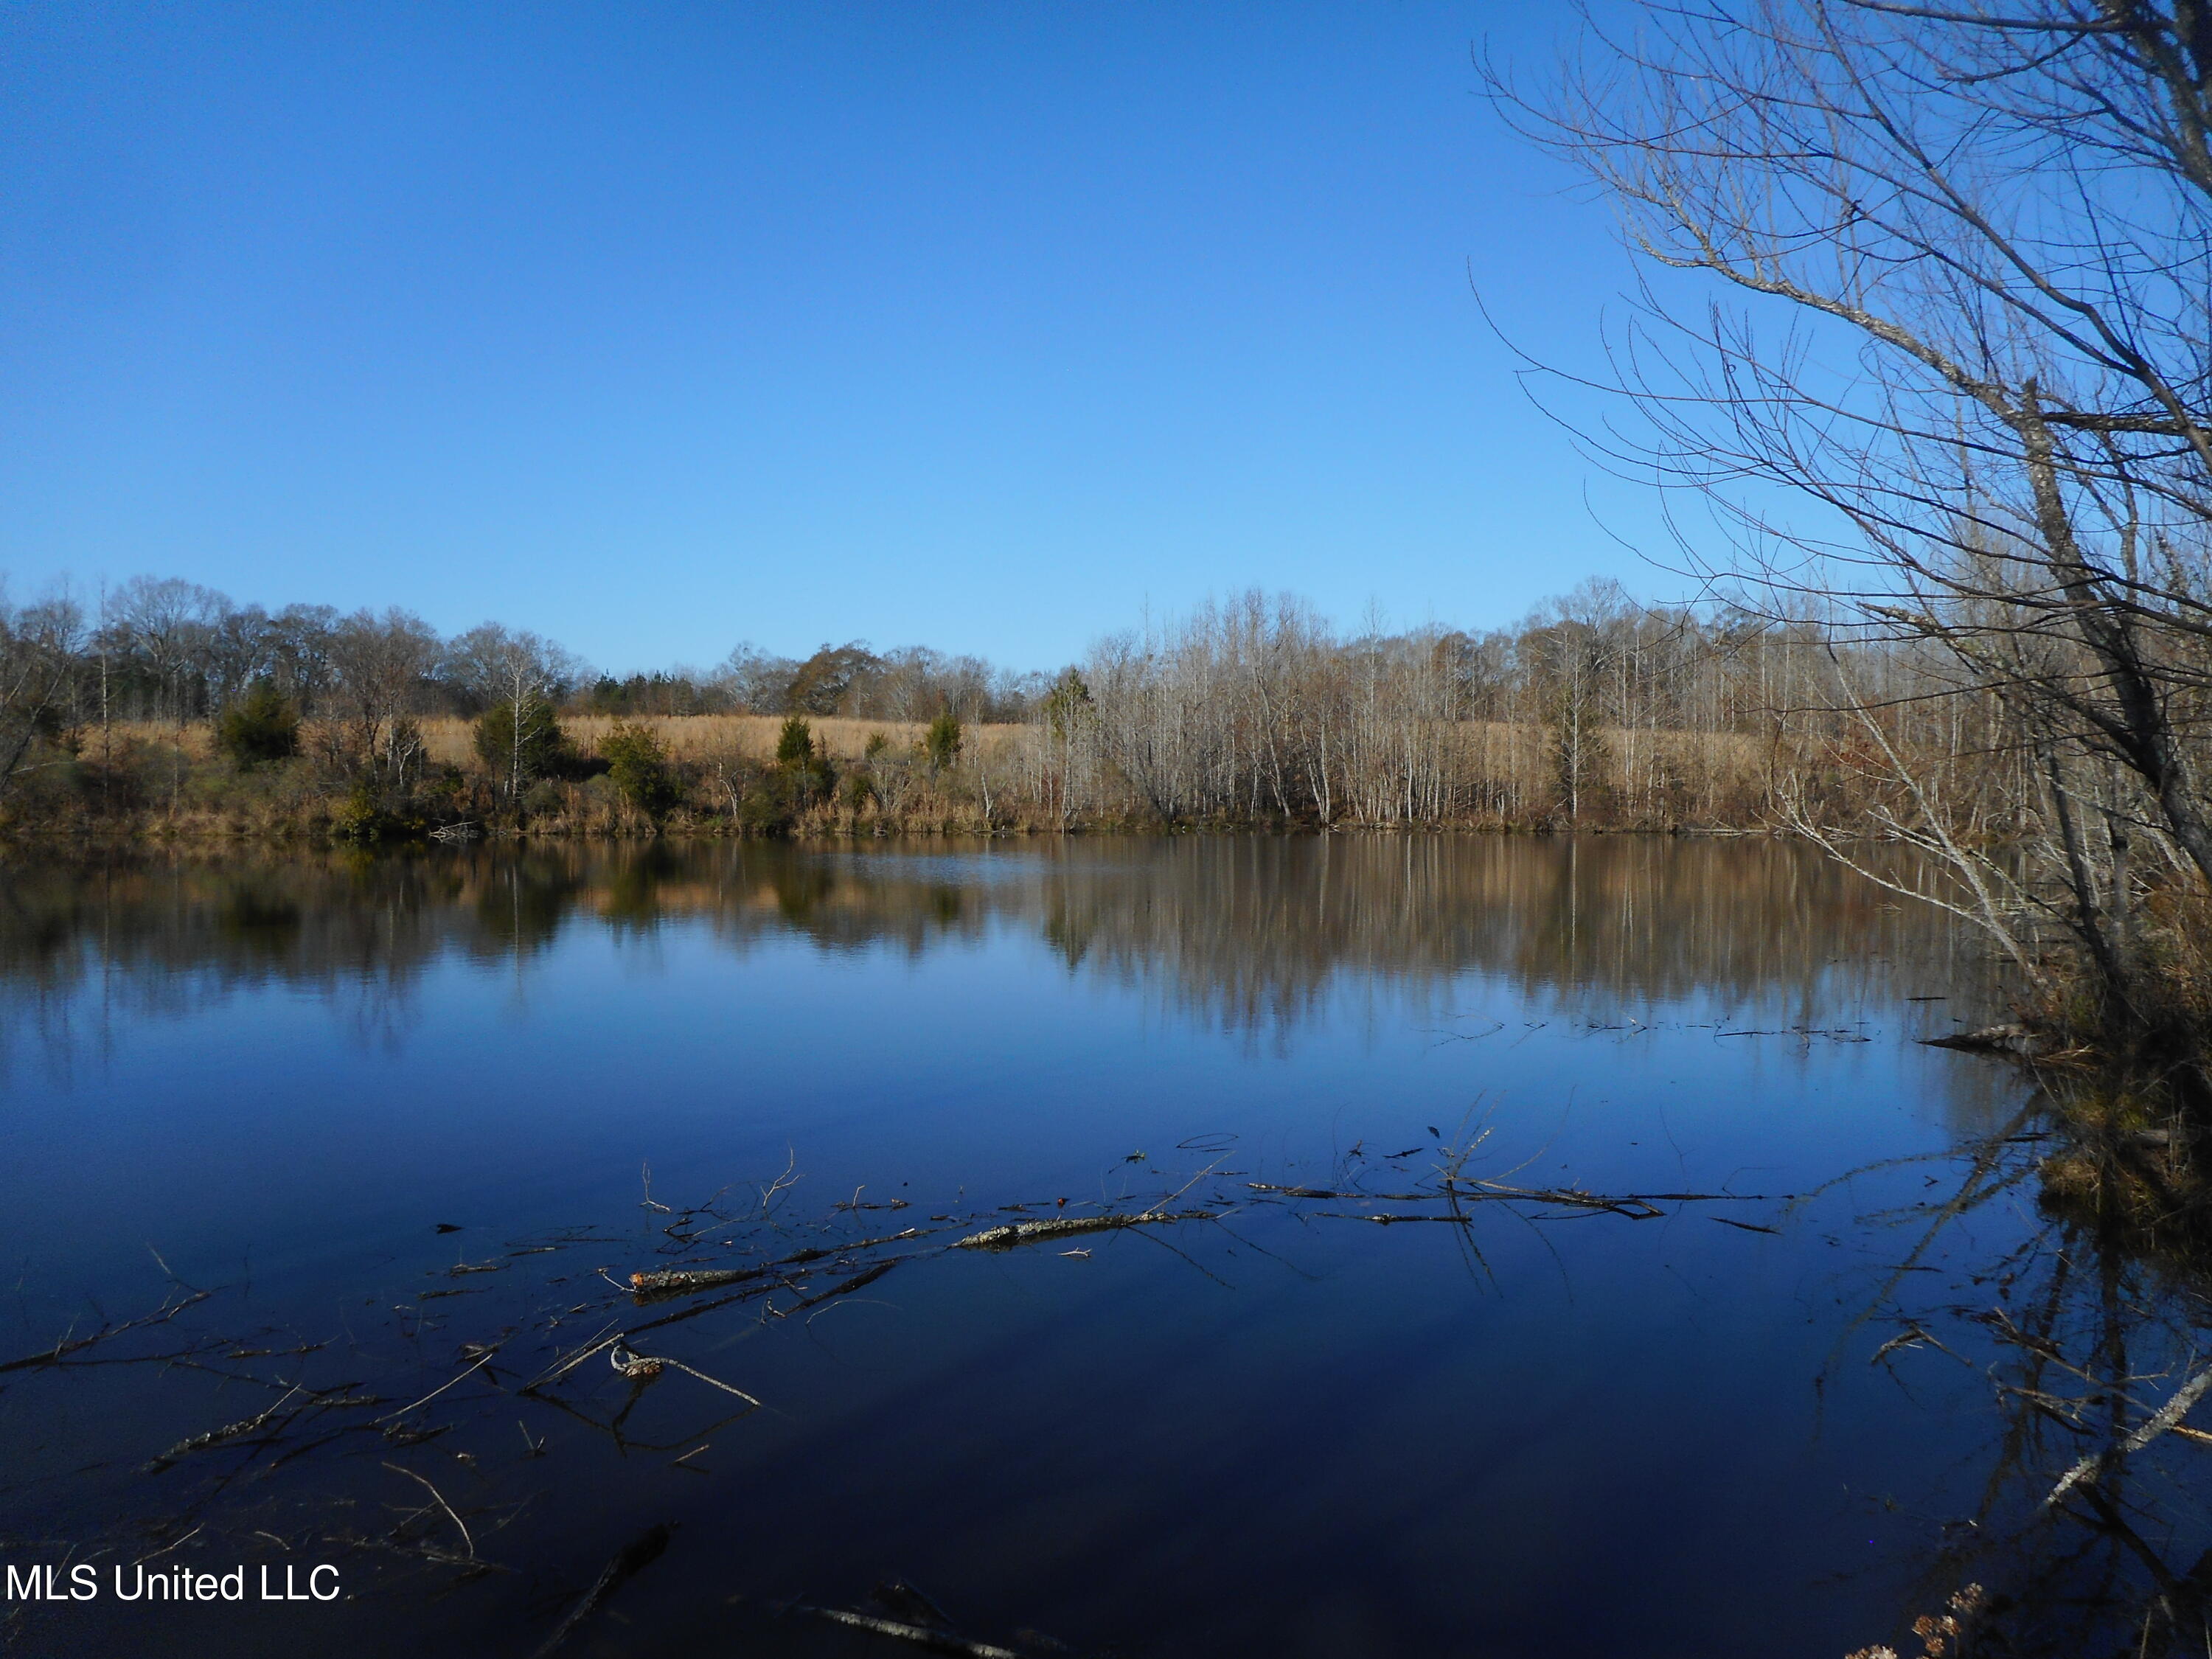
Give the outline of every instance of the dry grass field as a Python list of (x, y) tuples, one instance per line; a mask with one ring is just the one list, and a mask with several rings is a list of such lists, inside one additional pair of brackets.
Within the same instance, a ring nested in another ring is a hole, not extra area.
[[(755, 759), (771, 758), (784, 721), (781, 716), (720, 714), (682, 716), (637, 716), (628, 723), (653, 730), (672, 759), (693, 760), (738, 756)], [(923, 724), (809, 716), (809, 727), (832, 760), (844, 762), (861, 759), (871, 737), (881, 733), (895, 750), (904, 751), (918, 744), (925, 728)], [(426, 746), (432, 760), (461, 765), (473, 759), (473, 723), (454, 717), (422, 721)], [(564, 715), (561, 723), (580, 751), (592, 753), (617, 720), (600, 715)], [(1020, 726), (969, 727), (964, 739), (994, 754), (1027, 729)]]
[[(738, 757), (757, 759), (771, 758), (784, 721), (781, 716), (727, 715), (640, 716), (629, 722), (654, 731), (672, 759), (692, 760)], [(809, 726), (834, 761), (847, 762), (860, 759), (872, 736), (882, 734), (901, 753), (917, 745), (925, 729), (923, 724), (810, 716)], [(206, 758), (212, 751), (212, 726), (208, 721), (191, 721), (181, 728), (167, 721), (117, 722), (116, 737), (167, 745), (179, 742), (195, 758)], [(421, 721), (426, 750), (434, 763), (473, 765), (473, 722), (456, 717), (433, 717)], [(1027, 727), (1007, 725), (969, 727), (963, 739), (972, 753), (978, 744), (987, 757), (994, 757), (1021, 739)], [(562, 724), (578, 749), (590, 754), (617, 720), (605, 715), (563, 715)]]

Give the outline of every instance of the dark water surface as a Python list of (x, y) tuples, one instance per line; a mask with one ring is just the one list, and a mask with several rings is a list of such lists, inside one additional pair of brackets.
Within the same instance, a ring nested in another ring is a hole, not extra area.
[[(1951, 924), (1785, 845), (1432, 838), (1185, 839), (833, 852), (752, 846), (9, 865), (0, 912), (0, 1228), (8, 1283), (0, 1362), (162, 1307), (176, 1280), (216, 1293), (171, 1320), (83, 1350), (84, 1361), (181, 1352), (183, 1361), (31, 1367), (0, 1377), (0, 1560), (97, 1565), (98, 1601), (0, 1610), (21, 1653), (532, 1654), (617, 1551), (661, 1522), (669, 1544), (556, 1650), (572, 1655), (912, 1652), (774, 1607), (858, 1605), (886, 1578), (918, 1585), (980, 1637), (1142, 1655), (1829, 1656), (1892, 1634), (1938, 1530), (1983, 1480), (1987, 1387), (1975, 1370), (1868, 1364), (1894, 1327), (1862, 1320), (1900, 1259), (1942, 1152), (2005, 1121), (2020, 1088), (2000, 1067), (1914, 1043), (1968, 1017), (1986, 964)], [(759, 1397), (762, 1411), (680, 1371), (637, 1392), (597, 1358), (544, 1399), (514, 1392), (554, 1357), (637, 1312), (608, 1280), (667, 1263), (670, 1218), (726, 1188), (696, 1225), (744, 1261), (922, 1228), (896, 1273), (805, 1307), (821, 1279), (668, 1327), (637, 1346)], [(1542, 1203), (1475, 1208), (1468, 1225), (1370, 1224), (1388, 1202), (1289, 1200), (1249, 1184), (1401, 1192), (1464, 1154), (1462, 1175), (1532, 1188), (1818, 1196), (1722, 1205), (1659, 1200), (1657, 1219)], [(319, 1606), (118, 1604), (107, 1576), (147, 1567), (338, 1564), (347, 1599)], [(985, 1254), (939, 1248), (978, 1225), (1176, 1193), (1235, 1214)], [(1934, 1292), (1957, 1288), (2029, 1224), (2025, 1197), (1984, 1206), (1918, 1260)], [(383, 1406), (296, 1413), (300, 1388), (406, 1402), (462, 1377), (393, 1433), (360, 1426)], [(148, 1461), (277, 1406), (277, 1429)]]

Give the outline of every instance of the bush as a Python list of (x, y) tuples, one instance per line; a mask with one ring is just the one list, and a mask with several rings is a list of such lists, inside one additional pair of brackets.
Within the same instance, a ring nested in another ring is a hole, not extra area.
[(817, 753), (809, 722), (794, 715), (786, 720), (780, 732), (775, 758), (778, 765), (787, 767), (813, 762)]
[(301, 719), (297, 709), (269, 680), (258, 680), (241, 698), (224, 713), (216, 726), (216, 745), (241, 771), (288, 759), (298, 754)]
[(836, 780), (823, 746), (816, 744), (807, 721), (794, 716), (787, 720), (780, 734), (771, 777), (794, 811), (829, 794)]
[(678, 803), (680, 790), (659, 738), (648, 727), (621, 721), (611, 728), (599, 747), (608, 765), (608, 778), (620, 798), (656, 821)]
[(362, 845), (405, 838), (420, 828), (392, 811), (367, 782), (358, 782), (332, 806), (329, 832), (338, 842)]
[(779, 765), (769, 768), (746, 787), (738, 800), (734, 817), (739, 828), (750, 834), (772, 836), (789, 833), (795, 826), (799, 816), (811, 801), (803, 781), (811, 768)]
[(520, 704), (520, 738), (517, 733), (517, 706), (512, 700), (495, 704), (477, 720), (474, 744), (478, 756), (501, 787), (514, 792), (538, 779), (562, 775), (574, 769), (575, 755), (550, 702), (539, 697), (526, 697)]
[(923, 739), (924, 755), (933, 772), (939, 772), (948, 769), (954, 763), (962, 748), (963, 733), (960, 722), (949, 710), (936, 715), (928, 727)]

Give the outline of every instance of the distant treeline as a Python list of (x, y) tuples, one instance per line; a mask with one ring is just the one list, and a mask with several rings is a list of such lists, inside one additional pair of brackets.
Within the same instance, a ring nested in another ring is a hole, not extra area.
[(882, 652), (856, 641), (785, 659), (741, 644), (717, 667), (609, 676), (547, 640), (489, 623), (447, 639), (411, 612), (245, 605), (180, 580), (127, 582), (92, 612), (64, 599), (0, 608), (0, 806), (16, 830), (276, 830), (394, 834), (452, 825), (558, 830), (854, 830), (1211, 824), (1758, 829), (1814, 812), (1846, 784), (1833, 752), (1837, 720), (1814, 712), (1875, 696), (1898, 744), (1955, 757), (1972, 745), (1955, 707), (1889, 695), (1917, 673), (1909, 646), (1846, 646), (1811, 622), (1780, 622), (1727, 609), (1641, 605), (1610, 582), (1590, 581), (1512, 627), (1478, 633), (1438, 626), (1343, 635), (1296, 599), (1250, 593), (1164, 627), (1109, 636), (1057, 673), (1018, 672), (919, 647)]
[(475, 717), (501, 697), (506, 663), (519, 644), (533, 654), (544, 691), (564, 709), (606, 714), (801, 714), (924, 721), (947, 709), (966, 721), (1019, 720), (1047, 682), (1044, 676), (1010, 674), (972, 656), (950, 656), (918, 646), (878, 653), (861, 642), (823, 646), (803, 660), (777, 657), (743, 642), (714, 668), (678, 667), (617, 677), (597, 671), (556, 644), (489, 623), (447, 639), (416, 614), (401, 609), (343, 614), (328, 605), (292, 604), (273, 612), (183, 580), (135, 577), (89, 609), (64, 599), (10, 611), (10, 633), (45, 633), (77, 662), (64, 693), (63, 723), (81, 726), (98, 720), (185, 721), (217, 718), (257, 682), (270, 683), (307, 719), (354, 714), (364, 679), (404, 684), (408, 714)]

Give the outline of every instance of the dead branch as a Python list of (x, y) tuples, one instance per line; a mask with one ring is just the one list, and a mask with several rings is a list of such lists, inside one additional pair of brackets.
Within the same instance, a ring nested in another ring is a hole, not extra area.
[(1027, 1659), (1018, 1651), (963, 1638), (946, 1632), (845, 1610), (793, 1604), (789, 1609), (910, 1644), (936, 1653), (966, 1656), (969, 1659)]
[(1170, 1224), (1181, 1220), (1216, 1219), (1216, 1212), (1204, 1209), (1179, 1212), (1152, 1211), (1012, 1224), (984, 1231), (954, 1242), (953, 1249), (1003, 1249), (1051, 1239), (1133, 1226)]
[(462, 1535), (469, 1560), (472, 1563), (476, 1559), (473, 1540), (465, 1522), (437, 1488), (426, 1477), (386, 1461), (381, 1467), (416, 1481), (428, 1490)]
[(106, 1326), (85, 1337), (63, 1340), (49, 1350), (0, 1364), (0, 1373), (57, 1364), (67, 1356), (135, 1329), (170, 1322), (179, 1314), (214, 1295), (213, 1291), (196, 1291), (179, 1302), (166, 1304), (155, 1313), (112, 1326)]
[(230, 1443), (260, 1431), (277, 1416), (284, 1406), (301, 1390), (295, 1386), (259, 1414), (180, 1441), (143, 1466), (141, 1473), (153, 1474), (163, 1471), (191, 1453)]
[(672, 1535), (669, 1525), (659, 1522), (626, 1546), (612, 1559), (586, 1593), (532, 1656), (531, 1659), (545, 1659), (593, 1612), (631, 1577), (657, 1559), (666, 1547)]
[(2116, 1447), (2086, 1455), (2066, 1471), (2039, 1507), (2047, 1511), (2077, 1485), (2100, 1480), (2124, 1459), (2175, 1427), (2212, 1386), (2212, 1366), (2207, 1366), (2187, 1382), (2154, 1413)]

